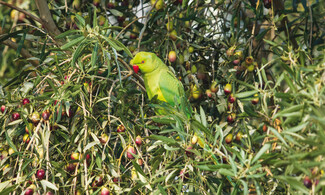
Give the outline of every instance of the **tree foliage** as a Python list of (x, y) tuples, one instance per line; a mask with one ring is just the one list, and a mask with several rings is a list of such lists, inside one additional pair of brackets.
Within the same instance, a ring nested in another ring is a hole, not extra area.
[[(96, 194), (108, 189), (113, 194), (288, 194), (323, 194), (325, 189), (324, 164), (325, 116), (324, 109), (325, 94), (324, 21), (324, 5), (321, 1), (271, 0), (227, 1), (177, 0), (127, 1), (86, 1), (41, 0), (0, 2), (0, 44), (1, 57), (0, 77), (1, 133), (0, 192), (4, 194), (24, 193), (30, 189), (41, 194), (48, 192), (59, 194)], [(190, 102), (194, 111), (191, 117), (186, 116), (181, 106), (172, 106), (155, 100), (149, 101), (146, 93), (141, 75), (134, 73), (129, 62), (137, 51), (148, 51), (156, 53), (169, 67), (183, 84), (187, 97), (182, 103)], [(169, 51), (176, 51), (177, 61), (169, 58)], [(155, 115), (157, 109), (164, 110), (165, 115)], [(36, 172), (42, 169), (46, 171), (43, 178)]]

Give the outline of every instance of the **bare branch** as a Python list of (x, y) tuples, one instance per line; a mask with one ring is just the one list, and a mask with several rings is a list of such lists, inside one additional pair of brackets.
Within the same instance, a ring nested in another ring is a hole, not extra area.
[(42, 23), (47, 31), (48, 31), (50, 35), (55, 36), (59, 35), (61, 33), (59, 29), (57, 27), (53, 19), (50, 11), (46, 0), (36, 0), (35, 2), (39, 11), (41, 20), (44, 22)]
[(6, 6), (16, 10), (23, 13), (28, 16), (32, 19), (42, 24), (43, 24), (43, 21), (39, 18), (36, 16), (35, 16), (27, 11), (18, 7), (16, 7), (16, 6), (6, 2), (0, 1), (0, 4), (2, 4)]
[[(2, 42), (4, 43), (2, 44), (4, 44), (16, 50), (17, 50), (18, 46), (18, 44), (10, 40), (6, 40)], [(27, 59), (33, 57), (26, 49), (22, 48), (20, 53), (21, 53), (22, 56)], [(29, 60), (30, 62), (33, 66), (37, 66), (39, 65), (39, 61), (35, 60)]]

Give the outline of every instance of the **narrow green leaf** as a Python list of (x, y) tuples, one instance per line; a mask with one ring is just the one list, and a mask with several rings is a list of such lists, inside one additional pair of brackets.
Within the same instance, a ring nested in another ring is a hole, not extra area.
[(96, 145), (99, 145), (101, 143), (97, 141), (93, 141), (93, 142), (87, 144), (85, 148), (84, 149), (84, 153), (86, 153), (86, 151)]
[(274, 42), (267, 40), (268, 39), (263, 39), (265, 42), (273, 46), (277, 46), (278, 45)]
[(65, 50), (79, 43), (85, 39), (85, 38), (84, 36), (80, 36), (80, 37), (74, 39), (65, 44), (66, 45), (61, 46), (61, 49), (64, 50)]
[(164, 136), (154, 135), (155, 134), (151, 135), (148, 137), (150, 139), (163, 141), (164, 143), (175, 144), (176, 142), (175, 140)]
[(252, 161), (252, 164), (260, 158), (271, 146), (271, 144), (270, 143), (266, 143), (259, 151), (254, 157)]
[(1, 195), (7, 195), (11, 193), (11, 192), (15, 192), (14, 191), (18, 185), (19, 184), (14, 184), (16, 185), (12, 185), (4, 189), (2, 189), (0, 188)]
[(69, 30), (67, 31), (66, 31), (56, 36), (56, 39), (60, 39), (70, 35), (71, 34), (78, 34), (83, 32), (80, 30)]
[(57, 93), (57, 88), (50, 79), (46, 79), (47, 83), (48, 83), (55, 93)]
[(287, 147), (288, 145), (284, 139), (277, 130), (276, 131), (273, 127), (269, 127), (269, 128), (277, 138), (281, 140)]
[(136, 191), (143, 186), (145, 185), (142, 183), (140, 183), (138, 184), (131, 189), (128, 193), (128, 195), (136, 194), (135, 193)]
[(274, 118), (279, 118), (277, 117), (287, 116), (284, 114), (291, 114), (295, 112), (300, 111), (304, 108), (304, 104), (297, 104), (299, 105), (294, 105), (290, 107), (286, 108), (283, 110), (274, 115), (273, 119)]
[(159, 191), (162, 193), (160, 194), (167, 195), (166, 191), (164, 189), (161, 185), (158, 184)]
[(26, 29), (25, 29), (22, 37), (20, 41), (19, 42), (17, 49), (16, 55), (19, 56), (22, 48), (23, 48), (25, 39), (26, 37)]
[(98, 26), (97, 21), (97, 12), (98, 11), (94, 10), (93, 19), (93, 27), (94, 27)]
[(129, 49), (122, 43), (117, 40), (113, 39), (110, 40), (120, 47), (123, 48), (123, 49), (129, 57), (133, 58), (133, 56)]
[(6, 140), (10, 147), (14, 149), (15, 152), (18, 152), (16, 147), (15, 144), (14, 144), (9, 136), (7, 131), (3, 131), (5, 132)]
[(147, 179), (147, 177), (145, 173), (144, 173), (142, 169), (138, 164), (136, 160), (133, 160), (132, 163), (137, 172), (143, 176)]
[(201, 122), (204, 127), (208, 127), (207, 126), (206, 116), (203, 108), (201, 107), (203, 106), (200, 106), (200, 110)]
[(217, 165), (196, 165), (195, 167), (201, 170), (210, 171), (217, 171), (222, 168), (231, 168), (231, 166), (226, 164), (221, 164)]
[(257, 93), (259, 92), (256, 90), (252, 90), (254, 91), (248, 91), (235, 94), (235, 97), (240, 98), (238, 99), (245, 98), (252, 96)]
[(241, 180), (240, 180), (244, 188), (243, 191), (244, 191), (244, 195), (248, 195), (249, 191), (248, 190), (248, 185), (245, 181)]
[(91, 66), (94, 67), (97, 59), (98, 51), (98, 43), (96, 43), (92, 52), (91, 61)]
[(302, 193), (309, 194), (309, 190), (304, 186), (302, 181), (298, 181), (297, 178), (298, 177), (282, 176), (276, 176), (276, 178), (285, 182), (289, 184), (292, 188), (296, 189), (300, 192)]
[(223, 175), (228, 176), (234, 177), (235, 175), (233, 172), (227, 169), (223, 169), (223, 168), (218, 171), (218, 172)]
[(85, 19), (81, 16), (79, 14), (75, 14), (76, 19), (82, 24), (82, 27), (86, 26), (85, 25)]
[(40, 182), (45, 190), (46, 188), (47, 187), (53, 190), (57, 191), (58, 189), (55, 185), (50, 182), (45, 180), (41, 180)]

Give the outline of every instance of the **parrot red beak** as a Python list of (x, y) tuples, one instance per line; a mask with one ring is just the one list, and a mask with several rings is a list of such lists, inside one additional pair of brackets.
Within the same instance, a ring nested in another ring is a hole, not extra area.
[(133, 65), (133, 71), (134, 69), (135, 73), (138, 73), (139, 69), (139, 66), (135, 65)]

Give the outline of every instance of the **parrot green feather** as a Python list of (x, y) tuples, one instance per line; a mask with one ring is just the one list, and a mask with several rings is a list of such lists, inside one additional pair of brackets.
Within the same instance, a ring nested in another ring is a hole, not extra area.
[(184, 89), (182, 84), (169, 69), (163, 62), (160, 58), (157, 57), (154, 53), (146, 52), (140, 52), (135, 55), (135, 57), (129, 62), (133, 65), (137, 65), (143, 74), (145, 86), (148, 96), (150, 100), (157, 95), (158, 100), (166, 102), (173, 106), (175, 105), (175, 99), (177, 104), (180, 104), (181, 100), (185, 95)]

